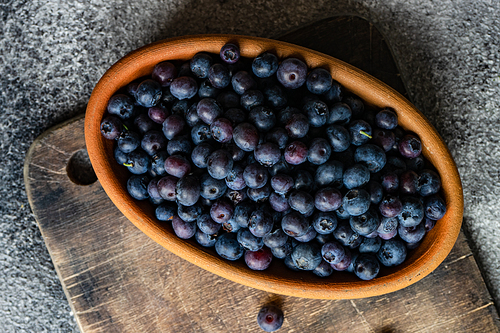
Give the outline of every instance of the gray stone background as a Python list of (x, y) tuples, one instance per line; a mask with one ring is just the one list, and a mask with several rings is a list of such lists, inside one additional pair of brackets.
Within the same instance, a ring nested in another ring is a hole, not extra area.
[(475, 254), (497, 306), (500, 302), (500, 184), (500, 128), (500, 2), (496, 0), (455, 1), (451, 0), (359, 0), (316, 1), (256, 0), (176, 0), (94, 1), (0, 0), (0, 321), (0, 332), (72, 332), (78, 329), (29, 206), (24, 186), (22, 170), (26, 152), (35, 138), (50, 127), (83, 112), (93, 87), (106, 69), (128, 52), (153, 41), (179, 35), (205, 33), (232, 33), (270, 37), (333, 15), (348, 13), (356, 14), (371, 20), (388, 39), (399, 61), (399, 67), (407, 83), (410, 97), (436, 127), (448, 145), (456, 161), (463, 181), (465, 200), (464, 228), (470, 236)]

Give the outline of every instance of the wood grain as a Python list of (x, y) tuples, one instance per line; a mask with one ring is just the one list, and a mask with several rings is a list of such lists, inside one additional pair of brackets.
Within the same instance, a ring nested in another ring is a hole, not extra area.
[[(74, 154), (86, 148), (83, 133), (84, 118), (80, 117), (49, 130), (34, 142), (27, 156), (25, 167), (25, 182), (30, 203), (64, 289), (82, 332), (257, 332), (256, 315), (261, 306), (268, 303), (279, 305), (285, 313), (285, 322), (280, 332), (499, 332), (498, 315), (463, 233), (459, 237), (451, 253), (433, 273), (410, 287), (382, 296), (353, 300), (318, 300), (281, 296), (246, 287), (216, 276), (172, 254), (146, 236), (124, 217), (108, 198), (98, 181), (86, 186), (78, 185), (68, 175), (68, 164)], [(371, 40), (381, 39), (367, 22), (358, 18), (335, 18), (315, 26), (303, 28), (318, 31), (338, 24), (339, 20), (346, 20)], [(386, 44), (377, 44), (364, 49), (368, 54)], [(292, 40), (296, 32), (285, 37), (288, 41), (300, 44), (300, 40)], [(339, 58), (357, 65), (353, 59)], [(308, 33), (302, 35), (302, 42), (306, 42)], [(388, 71), (382, 71), (387, 75), (399, 79)], [(325, 41), (317, 40), (315, 45), (322, 45)]]

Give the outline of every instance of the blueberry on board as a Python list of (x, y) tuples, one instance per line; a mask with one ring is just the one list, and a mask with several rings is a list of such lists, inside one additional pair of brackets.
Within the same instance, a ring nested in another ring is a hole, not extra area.
[(232, 76), (231, 82), (233, 89), (237, 94), (241, 95), (248, 90), (253, 89), (257, 86), (256, 81), (252, 78), (251, 74), (246, 71), (239, 71)]
[(332, 149), (333, 152), (342, 152), (348, 149), (351, 143), (351, 135), (347, 129), (343, 126), (339, 125), (332, 125), (326, 128), (326, 134)]
[(319, 265), (323, 259), (321, 253), (321, 249), (316, 245), (312, 243), (301, 243), (294, 247), (292, 252), (291, 257), (296, 267), (301, 270), (306, 270), (311, 271), (315, 269)]
[(273, 53), (265, 52), (256, 57), (252, 62), (252, 71), (256, 77), (263, 78), (270, 77), (275, 74), (278, 69), (279, 64), (278, 59)]
[(161, 85), (157, 81), (150, 79), (146, 79), (139, 84), (135, 93), (136, 100), (138, 104), (144, 107), (148, 108), (154, 106), (158, 103), (161, 98), (162, 92)]
[(164, 202), (156, 207), (155, 211), (155, 215), (158, 220), (163, 221), (172, 221), (174, 216), (175, 214), (176, 216), (177, 207), (174, 203), (168, 202)]
[(288, 58), (283, 60), (279, 66), (276, 74), (279, 82), (286, 88), (291, 89), (296, 89), (302, 86), (306, 82), (308, 69), (306, 64), (302, 61), (296, 58)]
[(293, 211), (286, 214), (283, 218), (281, 222), (281, 227), (285, 234), (292, 237), (299, 237), (305, 235), (309, 229), (310, 225), (308, 220), (301, 214), (297, 212)]
[(352, 113), (350, 108), (347, 104), (340, 102), (335, 102), (329, 109), (329, 115), (326, 122), (329, 125), (335, 124), (340, 125), (345, 125), (349, 123), (351, 119)]
[(360, 279), (365, 280), (371, 280), (377, 276), (379, 272), (380, 268), (380, 263), (374, 255), (363, 253), (358, 255), (355, 261), (354, 268), (354, 272)]
[(140, 142), (140, 137), (138, 133), (131, 131), (123, 131), (117, 140), (117, 146), (121, 151), (125, 153), (129, 153), (131, 152), (140, 146), (141, 140)]
[(405, 258), (406, 260), (407, 250), (405, 244), (401, 240), (397, 239), (389, 239), (391, 240), (384, 241), (380, 249), (377, 253), (377, 257), (381, 264), (388, 267), (396, 266), (404, 262)]
[(220, 57), (225, 63), (232, 64), (236, 63), (240, 58), (240, 50), (238, 46), (232, 43), (226, 43), (221, 49), (219, 53)]
[(159, 82), (162, 87), (169, 87), (171, 83), (177, 76), (177, 68), (171, 62), (165, 61), (161, 62), (154, 66), (152, 74), (151, 74), (153, 79)]
[(384, 150), (378, 146), (371, 144), (365, 144), (356, 148), (354, 155), (355, 162), (364, 164), (370, 172), (375, 173), (381, 171), (385, 165), (387, 161), (386, 155)]
[(364, 238), (360, 245), (358, 249), (360, 253), (376, 253), (380, 250), (382, 243), (382, 239), (378, 237), (375, 237), (371, 238)]
[(446, 211), (446, 205), (444, 200), (438, 195), (432, 195), (427, 197), (426, 197), (424, 202), (425, 216), (430, 219), (434, 220), (438, 220), (440, 219), (445, 215)]
[(398, 223), (404, 227), (412, 227), (418, 225), (423, 220), (424, 216), (424, 207), (421, 201), (415, 197), (407, 196), (401, 198), (402, 206), (401, 214), (397, 215)]
[(365, 165), (361, 164), (354, 164), (353, 166), (349, 167), (344, 171), (342, 180), (344, 185), (347, 189), (350, 189), (362, 187), (368, 183), (370, 179), (370, 171)]
[(439, 175), (435, 172), (431, 170), (425, 169), (419, 173), (417, 184), (417, 192), (424, 197), (435, 194), (440, 190), (441, 186), (441, 180)]
[(319, 95), (323, 94), (330, 90), (332, 86), (332, 78), (330, 72), (323, 68), (314, 68), (308, 75), (306, 80), (306, 84), (307, 88), (311, 93)]
[(242, 257), (244, 253), (244, 250), (238, 242), (236, 233), (226, 233), (220, 236), (219, 236), (215, 245), (215, 250), (222, 258), (233, 261), (238, 259)]
[(237, 239), (239, 243), (245, 250), (252, 251), (256, 251), (262, 248), (264, 244), (263, 239), (264, 238), (254, 236), (248, 229), (249, 228), (240, 228), (237, 232)]
[(214, 246), (217, 240), (217, 234), (206, 234), (199, 230), (196, 230), (195, 237), (196, 241), (201, 245), (205, 247), (210, 247)]
[(343, 209), (347, 211), (351, 216), (358, 216), (368, 211), (371, 202), (369, 193), (363, 189), (353, 189), (348, 191), (345, 195), (343, 199), (342, 205)]
[(130, 119), (134, 113), (134, 102), (132, 98), (124, 94), (117, 94), (112, 96), (108, 102), (107, 109), (108, 113), (119, 117), (122, 119)]
[(208, 76), (209, 70), (213, 63), (213, 59), (210, 55), (206, 53), (201, 52), (196, 54), (191, 59), (189, 63), (191, 72), (198, 78), (207, 78)]
[(114, 140), (118, 138), (124, 129), (122, 121), (117, 117), (112, 115), (107, 115), (102, 121), (100, 125), (100, 129), (101, 133), (104, 137), (105, 138), (109, 140)]
[(244, 255), (245, 262), (250, 269), (255, 270), (259, 270), (259, 271), (267, 269), (270, 265), (272, 261), (273, 255), (270, 249), (266, 247), (262, 247), (261, 249), (255, 251), (251, 251), (247, 250)]
[(328, 107), (326, 103), (320, 100), (312, 100), (307, 102), (306, 102), (303, 108), (304, 113), (308, 116), (310, 126), (315, 127), (320, 127), (326, 124), (327, 120), (329, 117), (329, 111)]
[(377, 230), (380, 224), (380, 219), (376, 209), (372, 207), (364, 213), (360, 215), (356, 216), (350, 216), (349, 223), (353, 231), (357, 233), (362, 236), (367, 236)]
[(257, 321), (260, 327), (266, 332), (272, 332), (276, 331), (281, 328), (284, 318), (283, 312), (278, 308), (269, 304), (268, 306), (262, 307), (257, 316)]
[(184, 100), (189, 99), (193, 97), (197, 94), (198, 90), (198, 85), (195, 79), (189, 76), (182, 76), (175, 78), (172, 82), (170, 86), (170, 91), (172, 95), (176, 98), (180, 100)]
[(241, 123), (234, 128), (233, 133), (233, 140), (236, 145), (241, 149), (246, 152), (253, 151), (257, 146), (259, 142), (259, 135), (257, 130), (252, 124), (246, 123)]
[(342, 162), (335, 160), (331, 160), (321, 165), (316, 169), (315, 178), (315, 182), (318, 187), (324, 187), (331, 186), (339, 188), (343, 185), (343, 177), (344, 167)]
[(194, 236), (196, 232), (197, 227), (195, 222), (186, 222), (181, 219), (176, 215), (175, 214), (172, 220), (172, 227), (174, 231), (174, 232), (179, 238), (184, 239), (188, 239)]
[(144, 200), (148, 198), (149, 196), (147, 189), (148, 184), (150, 180), (148, 176), (146, 175), (132, 175), (127, 181), (127, 189), (129, 194), (135, 199), (140, 200)]
[(195, 204), (198, 200), (200, 196), (200, 183), (197, 177), (188, 175), (184, 177), (180, 178), (176, 185), (176, 199), (178, 203), (187, 206), (191, 206)]
[(137, 149), (128, 154), (127, 162), (124, 164), (131, 173), (137, 175), (146, 173), (149, 169), (151, 165), (151, 161), (150, 157), (146, 152), (141, 149)]

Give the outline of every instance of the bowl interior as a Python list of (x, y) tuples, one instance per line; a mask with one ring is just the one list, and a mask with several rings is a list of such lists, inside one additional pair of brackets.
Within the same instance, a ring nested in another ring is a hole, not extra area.
[[(112, 201), (137, 227), (162, 246), (183, 258), (213, 273), (248, 286), (276, 293), (301, 297), (334, 299), (355, 298), (379, 295), (403, 288), (425, 277), (440, 264), (451, 250), (459, 234), (462, 219), (463, 207), (462, 187), (456, 166), (446, 146), (432, 125), (415, 107), (396, 91), (375, 78), (341, 61), (312, 50), (286, 43), (262, 38), (228, 35), (203, 35), (170, 39), (151, 44), (128, 54), (109, 69), (95, 87), (88, 104), (85, 121), (85, 135), (88, 153), (99, 181)], [(423, 143), (423, 154), (436, 168), (442, 179), (442, 195), (447, 203), (447, 213), (426, 236), (420, 246), (409, 253), (405, 262), (394, 268), (382, 268), (378, 277), (370, 281), (361, 281), (350, 273), (336, 272), (327, 278), (320, 278), (309, 272), (291, 272), (280, 260), (274, 260), (269, 269), (261, 272), (250, 270), (242, 261), (232, 262), (220, 258), (213, 249), (204, 248), (192, 240), (185, 241), (177, 238), (169, 224), (156, 220), (153, 206), (144, 201), (136, 201), (129, 196), (126, 188), (127, 170), (117, 165), (113, 156), (113, 142), (103, 138), (100, 132), (100, 124), (110, 97), (133, 80), (149, 75), (156, 64), (166, 60), (188, 60), (198, 52), (218, 53), (221, 47), (228, 42), (238, 43), (243, 57), (254, 57), (265, 51), (272, 51), (281, 59), (292, 56), (305, 60), (309, 68), (322, 67), (330, 70), (332, 77), (348, 90), (362, 98), (369, 105), (376, 108), (391, 107), (398, 113), (399, 123), (403, 128), (419, 135)]]

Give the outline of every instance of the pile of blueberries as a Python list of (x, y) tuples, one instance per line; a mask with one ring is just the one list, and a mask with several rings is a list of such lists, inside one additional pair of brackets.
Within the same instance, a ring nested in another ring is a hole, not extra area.
[(167, 61), (156, 64), (151, 75), (132, 82), (111, 97), (101, 124), (102, 136), (115, 142), (114, 155), (117, 163), (131, 172), (126, 186), (131, 196), (138, 200), (148, 200), (155, 205), (156, 219), (170, 223), (177, 236), (184, 239), (194, 238), (203, 247), (214, 247), (219, 256), (229, 260), (243, 259), (251, 270), (265, 270), (275, 259), (283, 259), (286, 266), (293, 270), (308, 270), (322, 278), (346, 269), (365, 281), (376, 277), (381, 266), (401, 265), (409, 251), (417, 247), (425, 235), (446, 212), (446, 203), (439, 194), (441, 183), (439, 175), (421, 154), (422, 145), (418, 136), (399, 127), (396, 112), (390, 108), (374, 109), (332, 79), (330, 72), (323, 68), (309, 69), (303, 61), (292, 57), (280, 60), (272, 52), (266, 52), (253, 59), (242, 57), (236, 44), (227, 43), (218, 54), (198, 53), (188, 61)]

